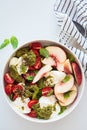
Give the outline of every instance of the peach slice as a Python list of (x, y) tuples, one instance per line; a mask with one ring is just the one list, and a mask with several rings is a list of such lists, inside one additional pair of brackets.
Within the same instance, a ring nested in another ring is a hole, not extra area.
[(72, 67), (69, 59), (68, 58), (65, 62), (61, 63), (57, 63), (57, 70), (62, 71), (63, 71), (68, 74), (71, 74), (72, 72)]
[(58, 71), (62, 71), (63, 73), (64, 69), (64, 61), (63, 63), (57, 62), (57, 69)]
[(69, 59), (67, 59), (64, 63), (64, 72), (68, 74), (71, 74), (72, 72), (72, 67)]
[(54, 88), (54, 92), (56, 96), (58, 93), (64, 93), (68, 91), (73, 87), (74, 83), (74, 78), (71, 74), (67, 75), (70, 76), (69, 80), (66, 82), (61, 82), (56, 84)]
[(48, 51), (51, 57), (53, 57), (53, 58), (56, 62), (60, 62), (61, 63), (65, 61), (67, 57), (65, 52), (62, 48), (55, 46), (48, 46), (50, 47), (46, 47), (46, 48)]
[(63, 93), (59, 93), (58, 92), (57, 97), (59, 101), (59, 104), (62, 106), (67, 106), (73, 103), (77, 96), (78, 91), (77, 93), (77, 87), (74, 85), (70, 91), (70, 92), (68, 96), (69, 97), (65, 97)]
[(34, 78), (32, 83), (35, 83), (40, 79), (48, 72), (53, 69), (52, 68), (50, 65), (46, 65), (42, 67), (38, 72)]
[(81, 70), (79, 66), (76, 62), (73, 62), (72, 65), (73, 70), (77, 84), (80, 85), (82, 81), (82, 75)]
[(43, 64), (47, 65), (47, 64), (51, 66), (56, 66), (56, 63), (52, 57), (47, 57), (49, 58), (44, 58), (42, 61)]

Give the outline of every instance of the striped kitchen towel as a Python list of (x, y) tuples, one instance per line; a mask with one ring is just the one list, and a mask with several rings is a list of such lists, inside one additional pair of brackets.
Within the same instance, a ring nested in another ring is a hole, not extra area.
[(58, 31), (58, 38), (60, 42), (64, 44), (71, 49), (80, 60), (84, 69), (85, 75), (87, 78), (87, 54), (85, 54), (85, 53), (81, 51), (76, 48), (69, 46), (67, 41), (69, 40), (67, 38), (65, 41), (65, 34), (61, 32), (65, 32), (67, 36), (67, 34), (68, 34), (76, 39), (79, 45), (80, 44), (83, 48), (87, 49), (87, 41), (83, 35), (82, 37), (82, 35), (78, 30), (74, 24), (73, 21), (75, 21), (79, 23), (86, 29), (87, 27), (87, 2), (84, 0), (56, 0), (55, 4), (54, 5), (54, 11), (57, 19)]

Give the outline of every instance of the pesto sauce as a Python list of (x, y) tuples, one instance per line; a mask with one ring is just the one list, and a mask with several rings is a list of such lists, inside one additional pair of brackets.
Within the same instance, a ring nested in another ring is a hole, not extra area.
[(41, 90), (39, 88), (36, 84), (35, 85), (25, 86), (25, 89), (23, 95), (25, 98), (38, 99), (42, 96)]
[(36, 111), (37, 115), (38, 118), (43, 119), (49, 119), (52, 113), (52, 106), (50, 105), (46, 107), (40, 108), (40, 104), (39, 103), (34, 105), (33, 104), (33, 109)]
[(20, 75), (19, 75), (17, 71), (16, 66), (12, 65), (9, 67), (10, 76), (15, 80), (15, 81), (20, 83), (21, 82), (25, 83), (24, 82), (24, 78)]
[(29, 51), (29, 48), (27, 47), (26, 47), (19, 49), (16, 53), (16, 57), (18, 57), (18, 58), (24, 55), (25, 53), (26, 55)]
[(33, 66), (35, 64), (36, 60), (36, 56), (32, 50), (30, 50), (30, 51), (22, 56), (24, 60), (26, 65)]

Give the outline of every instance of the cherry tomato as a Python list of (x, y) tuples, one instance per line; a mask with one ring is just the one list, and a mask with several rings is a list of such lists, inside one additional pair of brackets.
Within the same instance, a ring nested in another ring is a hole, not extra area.
[(37, 58), (36, 59), (36, 63), (35, 61), (34, 68), (36, 69), (40, 69), (42, 64), (41, 63), (41, 58), (39, 57)]
[(33, 110), (31, 112), (27, 114), (29, 116), (33, 118), (36, 118), (37, 117), (37, 113)]
[(39, 50), (42, 46), (40, 42), (35, 42), (31, 44), (31, 48)]
[(43, 88), (42, 89), (42, 94), (43, 96), (47, 96), (47, 95), (52, 89), (52, 88), (48, 86)]
[(28, 103), (28, 107), (31, 108), (32, 108), (32, 106), (38, 103), (38, 100), (37, 100), (33, 99), (35, 100), (30, 100)]
[(29, 66), (29, 70), (36, 70), (40, 69), (42, 65), (41, 63), (41, 59), (38, 55), (38, 57), (36, 57), (36, 61), (34, 65), (33, 66)]
[(31, 70), (35, 70), (34, 66), (29, 66), (28, 69)]
[(12, 89), (12, 91), (15, 95), (16, 92), (16, 94), (20, 94), (23, 90), (23, 86), (18, 84), (16, 85), (14, 85)]
[(10, 77), (9, 73), (5, 73), (4, 78), (6, 82), (7, 83), (11, 83), (11, 85), (14, 81), (13, 77), (12, 79), (11, 76)]
[(37, 58), (39, 56), (39, 52), (37, 50), (33, 49), (32, 50), (36, 56)]
[(5, 87), (5, 91), (7, 95), (10, 95), (12, 92), (12, 86), (14, 85), (10, 84), (7, 84)]
[(19, 97), (19, 95), (15, 93), (13, 96), (13, 101), (16, 100), (17, 97)]

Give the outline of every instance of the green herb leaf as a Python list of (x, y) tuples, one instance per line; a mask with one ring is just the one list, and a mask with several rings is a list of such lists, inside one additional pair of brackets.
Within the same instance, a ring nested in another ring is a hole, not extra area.
[(75, 59), (73, 55), (69, 53), (67, 53), (67, 56), (70, 61), (71, 62), (75, 61)]
[(49, 57), (49, 53), (47, 49), (43, 48), (41, 48), (40, 51), (40, 55), (47, 58)]
[(68, 108), (66, 106), (61, 106), (61, 109), (59, 113), (57, 114), (61, 114)]
[[(26, 64), (26, 65), (31, 66), (33, 66), (35, 64), (36, 60), (36, 56), (34, 52), (32, 51), (34, 50), (30, 50), (29, 52), (28, 50), (28, 53), (23, 55), (23, 59), (25, 60)], [(21, 51), (21, 50), (20, 49), (20, 51)]]
[(34, 78), (34, 76), (27, 76), (27, 78), (26, 79), (30, 81), (32, 81)]
[(5, 39), (1, 45), (0, 44), (0, 49), (2, 49), (7, 46), (10, 42), (9, 39)]
[(62, 82), (64, 82), (64, 83), (70, 80), (70, 75), (66, 75)]
[(10, 39), (13, 49), (16, 49), (18, 45), (18, 39), (14, 36), (13, 35)]
[(69, 92), (64, 93), (64, 98), (69, 98), (70, 97), (70, 93), (73, 91), (67, 91)]

